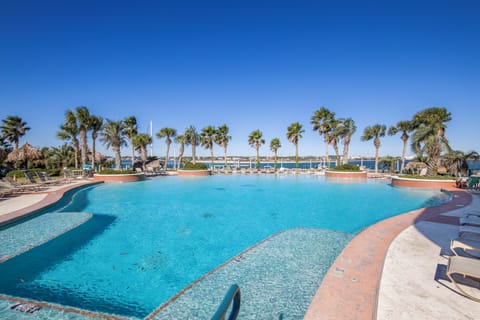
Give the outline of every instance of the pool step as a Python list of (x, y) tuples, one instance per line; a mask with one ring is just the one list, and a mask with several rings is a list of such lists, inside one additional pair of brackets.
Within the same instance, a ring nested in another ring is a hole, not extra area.
[(44, 214), (8, 227), (0, 228), (0, 259), (0, 264), (16, 256), (32, 249), (57, 237), (81, 225), (87, 221), (93, 216), (89, 213), (83, 212), (54, 212)]
[(235, 283), (242, 288), (242, 306), (238, 316), (241, 319), (301, 319), (306, 311), (325, 274), (337, 256), (354, 235), (352, 234), (322, 229), (292, 229), (280, 233), (244, 251), (190, 285), (145, 318), (146, 320), (175, 319), (210, 319), (215, 313), (231, 283)]

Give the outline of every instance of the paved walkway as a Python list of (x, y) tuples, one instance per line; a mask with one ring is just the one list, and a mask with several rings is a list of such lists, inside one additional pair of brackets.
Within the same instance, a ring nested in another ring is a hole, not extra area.
[(58, 201), (63, 195), (67, 191), (89, 184), (95, 184), (95, 182), (88, 180), (75, 180), (70, 183), (50, 186), (41, 191), (26, 193), (18, 193), (7, 198), (2, 198), (0, 201), (0, 225), (13, 221), (27, 215), (32, 212), (39, 210)]

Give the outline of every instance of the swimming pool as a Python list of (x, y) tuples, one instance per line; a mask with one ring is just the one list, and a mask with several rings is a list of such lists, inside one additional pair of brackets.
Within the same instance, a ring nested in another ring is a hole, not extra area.
[(196, 178), (165, 177), (134, 183), (103, 185), (77, 193), (73, 202), (62, 211), (83, 211), (92, 214), (92, 218), (79, 227), (45, 244), (0, 264), (0, 285), (1, 293), (53, 302), (103, 312), (136, 317), (144, 317), (180, 290), (214, 268), (247, 248), (275, 233), (292, 228), (317, 228), (334, 230), (345, 239), (369, 225), (390, 216), (447, 200), (443, 193), (424, 190), (394, 188), (384, 183), (373, 181), (363, 182), (326, 180), (317, 176), (253, 176), (234, 175)]

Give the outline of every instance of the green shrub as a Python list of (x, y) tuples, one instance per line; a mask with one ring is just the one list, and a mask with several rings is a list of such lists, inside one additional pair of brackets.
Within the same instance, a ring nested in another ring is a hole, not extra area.
[(196, 163), (194, 164), (190, 162), (186, 162), (183, 168), (183, 170), (205, 170), (208, 168), (202, 163)]
[(138, 173), (134, 170), (122, 170), (108, 169), (104, 169), (99, 172), (99, 174), (111, 175), (122, 174), (133, 174)]
[(329, 170), (336, 171), (343, 171), (356, 172), (361, 171), (358, 165), (354, 164), (344, 164)]

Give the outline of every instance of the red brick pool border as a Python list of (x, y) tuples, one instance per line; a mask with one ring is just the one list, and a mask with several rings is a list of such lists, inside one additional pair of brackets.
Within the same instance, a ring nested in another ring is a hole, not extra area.
[(111, 182), (119, 183), (128, 182), (140, 181), (145, 179), (145, 175), (143, 173), (139, 173), (137, 174), (94, 174), (93, 180), (96, 181), (100, 181), (108, 183)]
[(438, 189), (445, 189), (455, 187), (455, 180), (441, 180), (417, 179), (413, 179), (398, 177), (392, 177), (392, 182), (391, 182), (393, 186), (402, 187), (415, 188)]
[(325, 173), (325, 177), (330, 178), (352, 179), (367, 179), (367, 173), (366, 171), (356, 172), (352, 172), (334, 171), (326, 171)]
[(304, 319), (309, 320), (328, 320), (332, 319), (339, 320), (345, 319), (368, 320), (376, 319), (376, 314), (379, 286), (386, 254), (391, 243), (403, 230), (419, 221), (430, 221), (453, 224), (458, 224), (458, 218), (447, 216), (441, 216), (440, 214), (469, 204), (472, 200), (472, 196), (467, 192), (449, 188), (448, 190), (452, 195), (452, 200), (444, 205), (416, 210), (378, 222), (359, 233), (345, 248), (332, 265), (322, 282), (313, 299)]
[(211, 171), (209, 170), (178, 170), (177, 173), (178, 176), (209, 176), (211, 175)]

